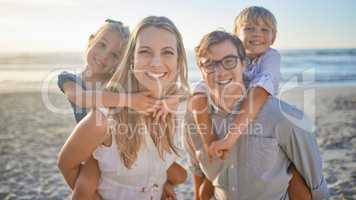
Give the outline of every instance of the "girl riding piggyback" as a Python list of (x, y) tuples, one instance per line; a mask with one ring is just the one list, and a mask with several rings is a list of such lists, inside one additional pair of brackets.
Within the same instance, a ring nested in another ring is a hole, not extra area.
[[(81, 72), (77, 74), (65, 71), (58, 75), (58, 86), (68, 99), (72, 106), (76, 122), (79, 123), (87, 114), (91, 109), (100, 108), (122, 108), (126, 107), (134, 110), (139, 113), (146, 115), (154, 115), (154, 119), (164, 118), (177, 107), (180, 101), (179, 97), (173, 96), (164, 100), (154, 98), (146, 92), (129, 93), (123, 92), (113, 92), (105, 89), (107, 84), (121, 62), (130, 36), (128, 27), (124, 26), (122, 22), (111, 20), (106, 20), (96, 33), (90, 36), (85, 58), (86, 64)], [(91, 156), (75, 170), (75, 180), (67, 182), (73, 191), (72, 199), (102, 199), (97, 190), (99, 178), (101, 173), (97, 161)], [(167, 173), (169, 181), (175, 184), (179, 184), (185, 180), (186, 174), (185, 170), (179, 164), (174, 164)], [(174, 196), (173, 185), (165, 184), (163, 190), (162, 198), (165, 197)], [(179, 180), (175, 177), (183, 177)], [(71, 156), (76, 159), (74, 155)]]

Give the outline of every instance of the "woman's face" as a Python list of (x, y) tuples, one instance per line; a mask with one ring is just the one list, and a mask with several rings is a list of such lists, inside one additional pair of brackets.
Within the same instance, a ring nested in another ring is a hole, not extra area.
[(106, 74), (113, 70), (117, 67), (120, 62), (120, 58), (122, 42), (120, 37), (118, 35), (114, 30), (106, 29), (97, 35), (92, 44), (88, 47), (87, 54), (87, 58), (88, 70), (94, 75), (101, 75)]
[(178, 69), (178, 60), (177, 41), (176, 36), (172, 33), (166, 30), (161, 28), (151, 27), (147, 27), (142, 30), (139, 34), (137, 40), (136, 47), (134, 53), (134, 71), (133, 69), (134, 75), (141, 85), (150, 91), (155, 96), (160, 98), (162, 91), (172, 84), (176, 84)]

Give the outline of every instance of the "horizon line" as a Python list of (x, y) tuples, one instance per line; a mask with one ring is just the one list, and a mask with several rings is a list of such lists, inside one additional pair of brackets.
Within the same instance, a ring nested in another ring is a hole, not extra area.
[[(33, 51), (17, 50), (11, 51), (13, 50), (7, 51), (0, 50), (0, 54), (28, 54), (47, 53), (83, 53), (86, 51), (80, 50), (37, 50)], [(271, 47), (273, 48), (281, 51), (300, 50), (334, 50), (351, 50), (356, 49), (356, 45), (355, 47), (323, 47), (325, 48), (319, 47), (308, 47), (302, 48), (304, 47), (288, 48), (277, 48)], [(194, 49), (187, 49), (186, 52), (194, 52)]]

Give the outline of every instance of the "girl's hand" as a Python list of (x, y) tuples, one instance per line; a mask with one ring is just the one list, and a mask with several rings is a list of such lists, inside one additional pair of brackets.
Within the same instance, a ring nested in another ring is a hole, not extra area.
[(146, 115), (150, 115), (148, 114), (152, 113), (156, 112), (159, 107), (159, 101), (150, 96), (148, 92), (137, 92), (139, 93), (135, 93), (127, 94), (127, 106), (133, 109), (137, 112)]
[(180, 102), (178, 97), (168, 97), (160, 101), (159, 106), (159, 108), (153, 114), (154, 119), (157, 121), (162, 120), (164, 121), (169, 113), (173, 115), (171, 116), (175, 116), (177, 109), (178, 106)]
[(163, 186), (163, 190), (161, 198), (161, 200), (177, 200), (176, 194), (174, 190), (174, 185), (173, 185), (168, 181), (167, 180)]

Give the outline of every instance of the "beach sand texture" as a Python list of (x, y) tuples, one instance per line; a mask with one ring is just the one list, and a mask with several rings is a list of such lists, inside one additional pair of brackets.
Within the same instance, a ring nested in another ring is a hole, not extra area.
[[(56, 162), (58, 152), (75, 125), (69, 104), (62, 94), (57, 92), (49, 94), (52, 104), (59, 108), (68, 109), (68, 114), (59, 114), (51, 111), (45, 106), (40, 92), (30, 92), (1, 93), (0, 105), (0, 199), (8, 200), (27, 199), (48, 199), (55, 200), (70, 199), (70, 191), (59, 172)], [(315, 117), (311, 117), (316, 120), (316, 136), (321, 149), (324, 161), (324, 173), (330, 189), (331, 199), (356, 199), (356, 87), (337, 86), (329, 87), (313, 88), (315, 95), (315, 104), (309, 93), (305, 97), (305, 90), (292, 90), (282, 94), (282, 98), (304, 109), (308, 112), (312, 112), (313, 104), (315, 108)], [(177, 189), (180, 199), (193, 199), (192, 182), (190, 178), (186, 183)], [(186, 162), (184, 158), (183, 163), (186, 167)]]

